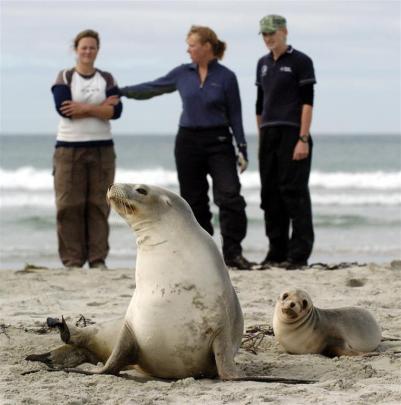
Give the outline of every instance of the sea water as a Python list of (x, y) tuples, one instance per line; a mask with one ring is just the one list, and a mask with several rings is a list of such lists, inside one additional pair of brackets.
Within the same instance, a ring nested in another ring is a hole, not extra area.
[[(376, 136), (314, 136), (313, 160), (310, 184), (315, 232), (315, 246), (309, 262), (325, 262), (332, 263), (342, 261), (385, 262), (401, 258), (401, 136), (376, 135)], [(1, 135), (0, 140), (1, 151), (0, 160), (0, 240), (1, 246), (0, 269), (24, 267), (25, 263), (48, 266), (60, 266), (57, 250), (56, 225), (52, 170), (52, 158), (55, 140), (53, 135)], [(174, 161), (174, 136), (116, 136), (114, 138), (117, 157), (116, 182), (143, 183), (158, 185), (178, 192), (178, 184)], [(257, 137), (251, 135), (248, 139), (250, 164), (246, 172), (241, 175), (242, 192), (247, 202), (248, 232), (243, 244), (245, 256), (257, 261), (263, 260), (268, 248), (268, 242), (264, 230), (263, 213), (260, 208), (260, 184), (257, 160)], [(110, 216), (110, 252), (107, 261), (109, 267), (134, 267), (136, 251), (135, 238), (130, 229), (118, 215), (112, 212)], [(216, 244), (221, 245), (216, 206), (212, 204)]]

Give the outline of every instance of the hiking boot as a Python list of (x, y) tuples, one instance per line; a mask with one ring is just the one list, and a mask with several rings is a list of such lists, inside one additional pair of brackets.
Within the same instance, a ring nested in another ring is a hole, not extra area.
[(258, 269), (262, 270), (271, 268), (272, 267), (280, 267), (281, 263), (284, 263), (281, 261), (276, 261), (266, 258), (261, 262), (260, 261), (259, 265)]
[(82, 266), (78, 264), (77, 265), (73, 264), (71, 265), (65, 265), (65, 268), (69, 270), (79, 269), (83, 267)]
[(272, 267), (280, 267), (280, 264), (285, 261), (285, 256), (281, 256), (275, 255), (270, 252), (268, 252), (268, 253), (263, 261), (259, 263), (259, 267), (257, 267), (261, 270), (268, 269)]
[(226, 266), (233, 269), (238, 270), (253, 270), (253, 267), (257, 264), (253, 262), (250, 262), (246, 259), (240, 254), (240, 255), (227, 259), (225, 259)]
[(301, 270), (308, 265), (306, 261), (296, 261), (288, 259), (288, 260), (285, 261), (280, 263), (278, 267), (283, 268), (287, 270)]
[(107, 267), (104, 261), (95, 261), (97, 262), (90, 263), (89, 266), (91, 268), (102, 270), (106, 270), (107, 268)]

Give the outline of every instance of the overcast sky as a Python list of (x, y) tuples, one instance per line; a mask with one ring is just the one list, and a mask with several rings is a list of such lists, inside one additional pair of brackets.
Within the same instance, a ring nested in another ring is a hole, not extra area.
[[(257, 60), (267, 51), (258, 32), (258, 22), (266, 14), (281, 14), (287, 18), (289, 34), (288, 42), (296, 48), (306, 53), (313, 59), (318, 83), (315, 88), (315, 105), (312, 134), (400, 134), (401, 89), (400, 72), (400, 1), (195, 1), (13, 1), (1, 0), (1, 118), (0, 129), (3, 134), (54, 134), (59, 119), (54, 109), (50, 88), (59, 70), (74, 66), (75, 57), (72, 47), (72, 41), (77, 32), (90, 27), (101, 34), (101, 48), (96, 64), (98, 68), (111, 72), (121, 86), (154, 79), (163, 75), (179, 64), (189, 62), (185, 41), (186, 33), (192, 24), (209, 25), (228, 46), (223, 63), (237, 74), (241, 91), (245, 132), (250, 135), (255, 133), (255, 73)], [(124, 111), (122, 117), (113, 123), (113, 134), (175, 134), (181, 107), (178, 92), (146, 101), (124, 100)]]

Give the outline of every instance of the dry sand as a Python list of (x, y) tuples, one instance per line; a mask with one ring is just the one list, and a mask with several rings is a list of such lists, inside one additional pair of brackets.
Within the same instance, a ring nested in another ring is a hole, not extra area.
[[(50, 331), (43, 327), (47, 316), (55, 316), (78, 320), (81, 314), (95, 322), (121, 317), (125, 312), (135, 287), (134, 269), (93, 270), (35, 269), (23, 272), (0, 270), (0, 404), (177, 404), (260, 404), (264, 403), (285, 404), (401, 404), (401, 355), (392, 353), (401, 350), (401, 341), (384, 341), (379, 347), (380, 354), (376, 357), (344, 357), (331, 359), (318, 355), (286, 355), (271, 335), (265, 337), (256, 355), (241, 349), (236, 358), (239, 368), (246, 374), (267, 375), (315, 379), (319, 382), (309, 385), (290, 385), (274, 383), (242, 382), (223, 382), (208, 379), (198, 380), (191, 378), (175, 381), (154, 380), (133, 371), (125, 378), (110, 376), (86, 376), (61, 372), (48, 372), (45, 365), (23, 360), (28, 354), (45, 352), (60, 345), (61, 341), (56, 331)], [(302, 271), (287, 271), (280, 269), (247, 272), (229, 271), (242, 305), (246, 326), (266, 324), (271, 325), (275, 299), (284, 288), (296, 286), (308, 290), (317, 306), (323, 308), (358, 306), (368, 309), (374, 314), (382, 328), (384, 336), (401, 338), (401, 262), (386, 265), (371, 264), (361, 267), (356, 266), (338, 270), (309, 269)], [(26, 371), (37, 371), (23, 376)]]

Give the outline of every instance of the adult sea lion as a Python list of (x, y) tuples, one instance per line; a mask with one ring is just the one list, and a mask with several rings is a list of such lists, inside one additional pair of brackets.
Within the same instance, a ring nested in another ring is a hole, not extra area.
[(297, 354), (319, 353), (331, 357), (345, 355), (354, 356), (373, 351), (377, 348), (381, 340), (381, 329), (370, 312), (362, 308), (348, 307), (333, 309), (321, 309), (314, 306), (311, 298), (306, 291), (299, 289), (294, 289), (282, 293), (278, 299), (275, 308), (273, 319), (273, 329), (276, 338), (288, 353)]
[(85, 361), (95, 363), (97, 359), (105, 363), (103, 367), (93, 371), (65, 368), (65, 370), (87, 374), (117, 374), (128, 366), (135, 366), (149, 375), (162, 378), (213, 377), (217, 375), (224, 380), (282, 381), (307, 383), (311, 381), (259, 376), (253, 377), (241, 377), (234, 362), (234, 357), (239, 348), (243, 333), (243, 315), (222, 256), (210, 235), (200, 227), (187, 203), (179, 196), (162, 188), (140, 184), (115, 184), (108, 189), (107, 198), (114, 210), (123, 217), (137, 235), (136, 288), (123, 320), (101, 326), (78, 328), (56, 320), (48, 319), (48, 325), (59, 327), (62, 339), (67, 345), (46, 354), (29, 356), (29, 360), (43, 361), (50, 365), (64, 365), (74, 356), (73, 367)]

